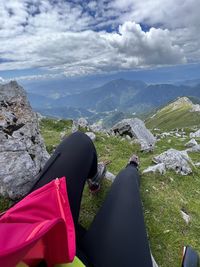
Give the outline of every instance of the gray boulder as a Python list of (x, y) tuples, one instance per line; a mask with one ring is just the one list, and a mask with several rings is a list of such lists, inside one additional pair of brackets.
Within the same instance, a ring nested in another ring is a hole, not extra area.
[(146, 127), (143, 121), (137, 118), (133, 118), (135, 119), (125, 119), (121, 121), (112, 127), (112, 131), (116, 134), (125, 135), (129, 135), (131, 138), (138, 139), (141, 146), (141, 150), (144, 151), (152, 151), (154, 148), (156, 142), (156, 138), (153, 135)]
[(46, 150), (44, 142), (40, 134), (39, 129), (37, 115), (33, 112), (27, 99), (25, 91), (15, 81), (5, 85), (0, 85), (0, 166), (1, 164), (0, 173), (0, 195), (15, 199), (23, 197), (30, 189), (36, 180), (37, 175), (43, 167), (49, 156)]
[(182, 175), (186, 175), (192, 173), (191, 165), (193, 165), (192, 161), (191, 160), (186, 151), (179, 151), (175, 149), (170, 149), (157, 156), (153, 159), (155, 163), (164, 163), (166, 168), (170, 170), (174, 170), (177, 172), (175, 173), (179, 173)]

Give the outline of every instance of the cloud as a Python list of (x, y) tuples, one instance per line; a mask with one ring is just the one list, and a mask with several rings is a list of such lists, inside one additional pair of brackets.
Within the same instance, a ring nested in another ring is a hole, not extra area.
[(199, 30), (200, 22), (198, 14), (198, 0), (184, 1), (177, 0), (161, 1), (150, 0), (144, 1), (137, 0), (87, 1), (41, 0), (9, 0), (0, 2), (0, 57), (8, 60), (0, 60), (0, 70), (6, 70), (36, 68), (43, 68), (61, 73), (67, 76), (82, 75), (128, 69), (160, 66), (195, 62), (200, 59), (200, 39)]

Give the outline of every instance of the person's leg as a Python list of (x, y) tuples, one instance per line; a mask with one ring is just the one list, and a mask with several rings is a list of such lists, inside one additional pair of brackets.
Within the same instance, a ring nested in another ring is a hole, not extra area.
[(96, 175), (97, 169), (97, 157), (96, 150), (93, 143), (89, 137), (83, 133), (77, 132), (64, 139), (55, 151), (48, 161), (39, 175), (38, 179), (36, 183), (31, 190), (31, 192), (41, 187), (57, 177), (59, 178), (65, 175), (67, 183), (67, 189), (70, 206), (75, 225), (77, 225), (81, 201), (82, 193), (86, 179), (91, 178)]
[(81, 243), (82, 247), (88, 258), (94, 267), (120, 267), (124, 266), (133, 267), (152, 267), (152, 264), (145, 226), (139, 190), (139, 177), (137, 169), (134, 165), (128, 165), (125, 169), (120, 172), (113, 183), (109, 192), (102, 206), (93, 221), (89, 229), (85, 235)]

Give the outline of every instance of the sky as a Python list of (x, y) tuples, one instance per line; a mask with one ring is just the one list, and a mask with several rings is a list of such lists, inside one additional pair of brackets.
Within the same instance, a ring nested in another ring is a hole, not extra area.
[(0, 0), (0, 81), (15, 79), (19, 81), (66, 78), (118, 73), (163, 69), (180, 71), (185, 68), (191, 70), (191, 64), (197, 73), (200, 68), (200, 0), (194, 0), (97, 0), (70, 0)]

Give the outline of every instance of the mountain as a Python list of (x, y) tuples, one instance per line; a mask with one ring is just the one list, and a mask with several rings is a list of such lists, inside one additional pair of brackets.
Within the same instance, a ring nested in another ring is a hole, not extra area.
[(194, 105), (191, 100), (190, 100), (186, 97), (183, 97), (179, 98), (175, 101), (158, 110), (157, 112), (146, 120), (146, 124), (148, 128), (157, 128), (165, 130), (171, 130), (175, 128), (184, 128), (189, 127), (200, 126), (200, 105)]
[(68, 105), (76, 107), (81, 107), (98, 111), (96, 112), (112, 111), (116, 109), (119, 109), (125, 105), (128, 100), (136, 95), (147, 86), (144, 82), (140, 81), (130, 81), (122, 79), (118, 79), (120, 80), (115, 80), (108, 83), (100, 87), (86, 91), (81, 93), (68, 96), (58, 100), (55, 102), (59, 105)]
[(143, 113), (148, 112), (160, 106), (164, 105), (178, 97), (185, 96), (200, 97), (200, 84), (193, 87), (181, 85), (164, 84), (148, 85), (141, 81), (131, 81), (120, 79), (109, 82), (100, 87), (83, 92), (82, 93), (74, 94), (56, 100), (57, 105), (61, 106), (65, 105), (69, 105), (75, 107), (82, 107), (88, 109), (94, 110), (97, 112), (101, 112), (118, 110), (124, 112), (130, 112)]
[[(44, 108), (49, 110), (45, 110), (45, 114), (49, 113), (49, 116), (55, 116), (56, 110), (62, 118), (68, 118), (69, 113), (71, 118), (71, 111), (67, 114), (66, 110), (70, 108), (71, 109), (79, 110), (80, 117), (85, 116), (85, 112), (87, 111), (89, 117), (97, 114), (98, 113), (103, 113), (101, 118), (107, 117), (107, 112), (120, 112), (132, 114), (133, 113), (139, 116), (153, 111), (165, 105), (169, 102), (172, 101), (178, 97), (185, 97), (183, 96), (191, 97), (197, 104), (200, 97), (200, 84), (193, 86), (166, 84), (152, 84), (148, 85), (142, 81), (137, 81), (118, 79), (119, 80), (114, 80), (107, 83), (102, 86), (82, 91), (69, 92), (68, 89), (60, 91), (49, 90), (49, 94), (44, 94), (44, 89), (42, 95), (36, 92), (35, 94), (29, 92), (29, 99), (32, 106), (35, 110), (44, 113)], [(77, 111), (75, 116), (78, 116)]]

